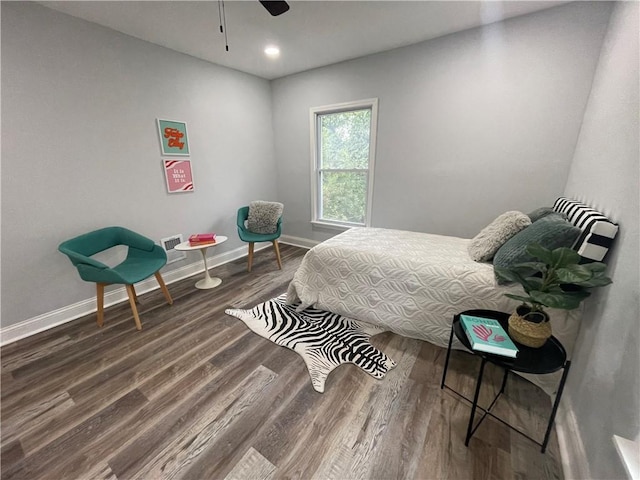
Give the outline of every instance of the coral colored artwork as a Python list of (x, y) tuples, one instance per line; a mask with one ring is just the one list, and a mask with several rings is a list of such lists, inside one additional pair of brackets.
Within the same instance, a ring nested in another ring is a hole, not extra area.
[(188, 160), (174, 160), (164, 159), (163, 162), (167, 187), (169, 193), (177, 193), (190, 192), (194, 190), (191, 162)]

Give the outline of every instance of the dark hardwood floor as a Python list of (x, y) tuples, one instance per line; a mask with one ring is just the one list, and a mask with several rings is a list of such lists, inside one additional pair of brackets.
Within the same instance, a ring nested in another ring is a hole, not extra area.
[[(537, 445), (489, 417), (479, 428), (468, 447), (463, 446), (470, 405), (440, 385), (446, 349), (386, 332), (371, 341), (399, 364), (381, 380), (374, 379), (354, 365), (343, 365), (329, 375), (324, 395), (314, 391), (301, 357), (252, 333), (241, 321), (224, 313), (228, 307), (247, 308), (284, 292), (306, 250), (282, 244), (283, 270), (278, 270), (271, 248), (256, 253), (253, 273), (246, 272), (246, 258), (210, 270), (224, 280), (220, 287), (210, 290), (196, 290), (194, 277), (168, 285), (175, 304), (168, 306), (159, 290), (138, 297), (143, 330), (137, 333), (127, 302), (107, 309), (104, 328), (97, 328), (93, 314), (1, 348), (1, 479), (269, 479), (273, 478), (328, 479), (463, 479), (562, 478), (555, 431), (546, 454), (541, 454)], [(505, 397), (498, 402), (494, 411), (539, 439), (543, 437), (550, 406), (549, 398), (531, 383), (511, 375)], [(479, 360), (466, 352), (453, 352), (447, 383), (471, 397)], [(489, 367), (481, 400), (486, 406), (501, 379), (501, 373)]]

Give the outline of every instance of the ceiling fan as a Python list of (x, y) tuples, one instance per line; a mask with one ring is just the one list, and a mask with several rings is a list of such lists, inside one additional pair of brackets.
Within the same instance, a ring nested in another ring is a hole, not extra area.
[(273, 16), (277, 16), (282, 14), (289, 10), (290, 7), (286, 1), (280, 0), (275, 1), (269, 0), (259, 0), (259, 1), (269, 13)]
[[(288, 11), (290, 7), (286, 1), (282, 0), (259, 0), (260, 4), (273, 16), (278, 16)], [(229, 50), (226, 27), (226, 18), (224, 0), (218, 0), (218, 8), (220, 23), (220, 33), (223, 33), (225, 37), (225, 49), (228, 53)]]

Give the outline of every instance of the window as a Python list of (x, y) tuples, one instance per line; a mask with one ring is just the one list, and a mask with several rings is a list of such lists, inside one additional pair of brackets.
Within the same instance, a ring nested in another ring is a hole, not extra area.
[(377, 113), (377, 99), (359, 101), (311, 109), (312, 186), (313, 223), (324, 225), (349, 226), (369, 226), (370, 222)]

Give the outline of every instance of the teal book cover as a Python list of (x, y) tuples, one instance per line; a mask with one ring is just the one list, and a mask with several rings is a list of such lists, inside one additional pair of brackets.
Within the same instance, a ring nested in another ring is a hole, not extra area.
[(518, 350), (513, 342), (497, 320), (463, 314), (460, 317), (460, 321), (465, 332), (474, 350), (516, 358)]

